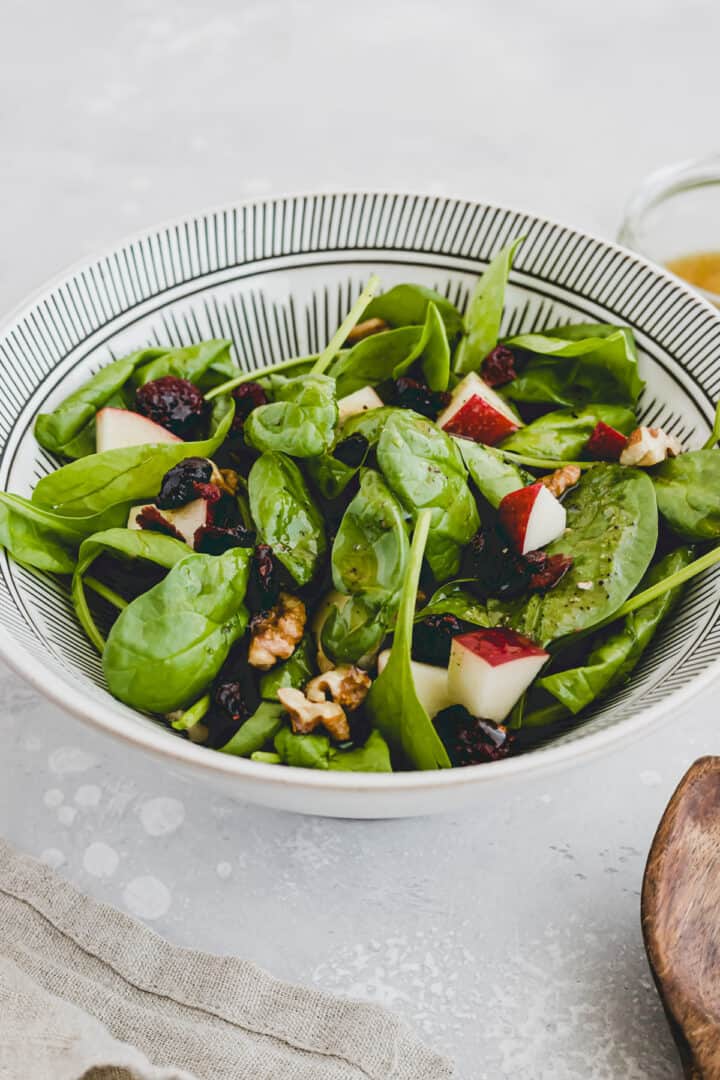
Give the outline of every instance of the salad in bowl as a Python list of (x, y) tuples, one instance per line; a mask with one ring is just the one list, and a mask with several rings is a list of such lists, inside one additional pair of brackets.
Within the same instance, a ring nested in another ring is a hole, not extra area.
[(222, 753), (280, 766), (377, 773), (491, 764), (564, 734), (604, 697), (628, 681), (689, 580), (720, 560), (720, 423), (700, 449), (684, 445), (672, 430), (637, 419), (642, 387), (633, 331), (610, 323), (565, 323), (500, 338), (506, 284), (520, 238), (495, 253), (463, 310), (431, 288), (410, 282), (383, 291), (374, 274), (322, 351), (241, 372), (227, 338), (144, 348), (110, 362), (34, 423), (35, 438), (55, 465), (27, 497), (0, 492), (0, 543), (18, 564), (67, 579), (77, 620), (100, 656), (106, 688), (120, 702), (155, 718), (178, 736)]

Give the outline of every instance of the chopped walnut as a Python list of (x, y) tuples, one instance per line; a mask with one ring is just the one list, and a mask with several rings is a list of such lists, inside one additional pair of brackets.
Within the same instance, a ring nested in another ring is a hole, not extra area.
[(349, 333), (346, 339), (346, 345), (352, 345), (365, 338), (390, 329), (389, 324), (382, 319), (378, 318), (370, 318), (355, 325)]
[(314, 702), (324, 701), (328, 695), (336, 703), (343, 706), (349, 711), (357, 709), (363, 702), (371, 685), (371, 680), (368, 674), (359, 668), (351, 665), (341, 665), (311, 679), (306, 685), (305, 692), (308, 699)]
[(350, 727), (342, 705), (323, 699), (319, 701), (311, 701), (298, 689), (284, 687), (277, 690), (278, 698), (290, 717), (292, 729), (295, 733), (306, 734), (311, 733), (320, 725), (324, 726), (331, 736), (338, 741), (346, 741), (350, 736)]
[(634, 431), (629, 437), (626, 445), (620, 456), (620, 465), (646, 467), (658, 464), (668, 457), (675, 457), (682, 453), (682, 446), (676, 437), (665, 432), (661, 429), (641, 426)]
[(577, 484), (581, 476), (581, 469), (574, 465), (566, 465), (556, 470), (552, 473), (541, 478), (541, 482), (557, 499), (569, 488)]
[(239, 482), (239, 477), (237, 471), (230, 469), (219, 469), (213, 461), (209, 459), (212, 469), (210, 482), (218, 487), (222, 491), (229, 495), (233, 496), (236, 494)]
[(281, 592), (275, 605), (268, 611), (254, 616), (251, 622), (251, 638), (248, 655), (248, 661), (251, 666), (264, 670), (270, 669), (279, 660), (285, 660), (291, 656), (302, 637), (306, 621), (306, 612), (305, 605), (299, 598), (285, 592)]

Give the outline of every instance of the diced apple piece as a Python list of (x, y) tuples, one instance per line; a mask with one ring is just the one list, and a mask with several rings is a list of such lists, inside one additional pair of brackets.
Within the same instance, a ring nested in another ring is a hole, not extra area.
[(500, 524), (515, 549), (522, 555), (543, 547), (562, 535), (566, 526), (566, 511), (562, 504), (540, 481), (508, 493), (501, 501), (498, 512)]
[(626, 436), (616, 429), (600, 420), (596, 425), (586, 445), (586, 450), (589, 455), (597, 459), (617, 462), (628, 441)]
[(452, 702), (463, 705), (473, 716), (500, 723), (504, 720), (546, 662), (549, 654), (529, 639), (512, 630), (501, 628), (475, 630), (453, 638), (448, 671), (448, 691)]
[(192, 547), (197, 530), (203, 526), (211, 524), (211, 504), (204, 499), (200, 498), (191, 501), (185, 505), (174, 509), (160, 509), (153, 504), (131, 508), (128, 519), (127, 527), (131, 529), (142, 529), (142, 525), (138, 520), (145, 511), (149, 511), (155, 516), (159, 516), (168, 525), (168, 532), (177, 534), (188, 544)]
[(503, 399), (475, 373), (471, 372), (463, 378), (454, 391), (450, 403), (437, 418), (437, 425), (448, 433), (469, 438), (477, 442), (493, 445), (519, 429), (523, 425)]
[(183, 441), (177, 436), (160, 425), (138, 413), (123, 409), (107, 407), (98, 412), (96, 418), (96, 450), (100, 452), (147, 444), (172, 443)]
[[(411, 669), (415, 691), (419, 701), (431, 719), (438, 713), (456, 702), (450, 698), (448, 687), (448, 672), (446, 668), (411, 660)], [(382, 672), (389, 659), (391, 650), (387, 649), (378, 655), (378, 671)]]
[(383, 401), (372, 387), (366, 386), (338, 400), (338, 406), (339, 424), (343, 423), (350, 417), (383, 406)]

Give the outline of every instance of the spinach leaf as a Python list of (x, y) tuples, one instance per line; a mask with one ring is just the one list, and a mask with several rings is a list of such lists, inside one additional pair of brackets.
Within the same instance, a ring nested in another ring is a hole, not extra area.
[(72, 580), (71, 597), (79, 621), (89, 639), (102, 654), (105, 642), (90, 612), (85, 591), (85, 578), (97, 556), (107, 553), (127, 559), (141, 559), (169, 569), (190, 553), (188, 545), (174, 538), (155, 532), (122, 528), (110, 528), (90, 536), (82, 542)]
[(160, 350), (153, 350), (161, 354), (140, 364), (134, 369), (133, 380), (136, 387), (163, 377), (172, 376), (190, 381), (202, 390), (209, 390), (223, 383), (239, 373), (239, 368), (230, 355), (232, 341), (225, 339), (210, 339), (190, 346)]
[(432, 511), (424, 508), (417, 517), (406, 576), (403, 585), (393, 643), (388, 661), (382, 672), (373, 683), (366, 699), (366, 709), (374, 725), (387, 742), (392, 752), (419, 769), (450, 768), (450, 761), (444, 746), (426, 712), (417, 697), (410, 663), (414, 614), (421, 567), (431, 523)]
[(237, 756), (249, 757), (254, 753), (260, 751), (265, 744), (272, 741), (283, 726), (284, 709), (279, 703), (263, 701), (249, 718), (243, 722), (235, 733), (225, 745), (219, 748), (220, 752)]
[(288, 728), (284, 726), (275, 737), (275, 746), (279, 757), (285, 765), (305, 768), (361, 772), (392, 772), (389, 749), (381, 734), (372, 730), (364, 746), (348, 750), (342, 750), (332, 746), (328, 737), (317, 734), (303, 735), (295, 734)]
[(515, 336), (504, 343), (511, 348), (522, 350), (531, 354), (517, 378), (503, 388), (504, 395), (515, 402), (550, 403), (568, 406), (575, 406), (600, 401), (634, 408), (645, 383), (639, 376), (637, 353), (632, 332), (629, 328), (590, 324), (552, 328), (543, 332)]
[(464, 323), (465, 334), (458, 347), (454, 367), (455, 373), (462, 374), (479, 369), (483, 359), (498, 343), (504, 305), (505, 289), (516, 250), (524, 238), (518, 238), (498, 252), (491, 260), (478, 281), (470, 301)]
[(316, 457), (326, 452), (333, 444), (335, 427), (338, 417), (334, 380), (326, 375), (310, 373), (291, 380), (277, 389), (276, 401), (253, 408), (244, 425), (245, 441), (260, 451), (278, 451), (300, 458)]
[(328, 453), (316, 458), (307, 459), (305, 463), (306, 471), (313, 484), (324, 498), (330, 500), (339, 497), (360, 470), (367, 459), (370, 449), (369, 441), (360, 459), (356, 464), (347, 464), (335, 455), (338, 444)]
[(85, 537), (98, 530), (116, 525), (124, 524), (128, 510), (126, 505), (120, 505), (104, 513), (83, 517), (66, 516), (37, 506), (30, 501), (11, 493), (0, 492), (0, 547), (4, 547), (14, 559), (23, 564), (44, 571), (65, 574), (72, 573), (75, 566), (77, 550)]
[(595, 403), (581, 408), (555, 410), (522, 427), (503, 441), (502, 450), (530, 456), (545, 457), (563, 461), (571, 461), (581, 456), (597, 423), (601, 421), (628, 436), (637, 426), (635, 412), (621, 405), (608, 405)]
[(409, 548), (405, 513), (379, 474), (372, 469), (363, 470), (358, 492), (349, 504), (341, 521), (333, 545), (331, 559), (333, 582), (336, 589), (347, 594), (360, 594), (371, 607), (395, 605), (405, 572)]
[(651, 471), (650, 475), (654, 484), (660, 514), (675, 532), (686, 539), (697, 540), (715, 539), (720, 537), (720, 450), (699, 450), (681, 454), (675, 458), (669, 458)]
[(577, 487), (564, 500), (567, 516), (567, 532), (547, 547), (548, 555), (560, 553), (573, 557), (573, 566), (554, 588), (543, 594), (508, 602), (488, 600), (488, 611), (493, 622), (511, 626), (543, 645), (596, 625), (613, 614), (638, 585), (654, 554), (658, 528), (656, 502), (652, 483), (645, 472), (603, 462), (585, 473)]
[(380, 318), (393, 328), (425, 324), (429, 303), (434, 304), (444, 323), (448, 339), (452, 342), (462, 330), (463, 323), (461, 314), (453, 304), (434, 290), (420, 285), (408, 284), (400, 284), (371, 301), (364, 313), (365, 319)]
[(71, 462), (40, 480), (32, 495), (32, 503), (71, 515), (88, 515), (100, 512), (118, 503), (138, 502), (156, 495), (166, 472), (185, 457), (211, 457), (225, 439), (230, 429), (234, 413), (234, 404), (231, 400), (219, 399), (214, 406), (210, 438), (200, 441), (145, 445), (105, 451)]
[(417, 363), (422, 371), (426, 383), (433, 391), (443, 391), (447, 389), (450, 375), (450, 350), (444, 323), (435, 304), (430, 302), (427, 309), (427, 315), (419, 340), (406, 358), (395, 366), (392, 372), (392, 378), (398, 379)]
[(352, 348), (337, 358), (331, 367), (329, 373), (336, 381), (338, 397), (344, 397), (368, 385), (374, 386), (392, 377), (394, 370), (405, 362), (418, 346), (423, 334), (423, 328), (418, 326), (409, 326), (373, 335), (361, 340)]
[(376, 446), (384, 427), (390, 417), (406, 410), (391, 406), (383, 406), (360, 413), (350, 417), (346, 420), (342, 428), (342, 435), (343, 439), (355, 434), (362, 434), (367, 440), (371, 447)]
[(377, 448), (378, 463), (389, 485), (408, 511), (414, 516), (423, 508), (431, 508), (431, 523), (426, 556), (432, 572), (440, 582), (458, 573), (461, 547), (472, 538), (480, 524), (477, 507), (467, 482), (467, 475), (461, 454), (453, 440), (429, 421), (408, 410), (398, 410), (385, 424)]
[(457, 438), (455, 443), (460, 449), (463, 459), (473, 481), (483, 497), (496, 509), (506, 495), (534, 481), (534, 477), (520, 467), (505, 459), (500, 451), (492, 447), (465, 439)]
[(338, 663), (350, 663), (365, 667), (371, 664), (386, 635), (394, 614), (394, 602), (386, 609), (370, 602), (362, 595), (339, 598), (330, 605), (320, 632), (320, 644), (324, 653)]
[(218, 673), (232, 645), (244, 632), (249, 617), (243, 602), (248, 581), (251, 549), (233, 548), (218, 556), (191, 554), (174, 565), (161, 582), (131, 602), (120, 614), (110, 631), (103, 655), (103, 667), (109, 690), (116, 698), (138, 709), (159, 713), (166, 713), (188, 705), (206, 688)]
[[(661, 623), (673, 609), (680, 597), (683, 587), (677, 587), (627, 616), (621, 626), (604, 633), (602, 639), (595, 645), (583, 666), (549, 675), (539, 680), (538, 685), (552, 695), (573, 714), (578, 713), (596, 699), (627, 680), (654, 636)], [(692, 562), (694, 553), (692, 547), (685, 546), (669, 553), (651, 568), (642, 580), (641, 589), (647, 588)]]
[(302, 689), (314, 674), (314, 649), (312, 639), (307, 633), (297, 646), (289, 659), (278, 664), (269, 671), (262, 674), (260, 680), (260, 691), (262, 699), (271, 700), (277, 699), (277, 692), (279, 688), (289, 687)]
[(69, 395), (50, 414), (40, 414), (36, 419), (34, 433), (38, 443), (50, 452), (72, 458), (80, 458), (94, 453), (96, 448), (95, 415), (101, 408), (113, 405), (126, 408), (130, 403), (130, 399), (125, 399), (124, 389), (138, 365), (148, 362), (164, 354), (163, 349), (144, 349), (117, 360), (102, 368), (80, 387)]
[(431, 615), (440, 614), (452, 614), (459, 618), (478, 626), (487, 627), (493, 625), (487, 610), (480, 600), (467, 590), (462, 587), (466, 580), (462, 579), (455, 582), (448, 582), (437, 589), (425, 606), (415, 613), (415, 621), (421, 620)]
[(248, 479), (248, 487), (251, 513), (262, 542), (271, 546), (275, 555), (300, 585), (306, 585), (316, 572), (327, 545), (323, 517), (313, 501), (298, 467), (292, 459), (280, 453), (266, 452), (252, 465)]

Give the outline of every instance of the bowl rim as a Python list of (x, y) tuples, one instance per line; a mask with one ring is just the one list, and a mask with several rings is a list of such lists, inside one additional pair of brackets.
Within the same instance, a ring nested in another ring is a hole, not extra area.
[[(146, 725), (132, 725), (111, 705), (92, 698), (53, 672), (39, 669), (37, 661), (4, 627), (0, 627), (0, 656), (40, 694), (87, 724), (127, 744), (211, 777), (218, 775), (277, 789), (290, 787), (328, 793), (380, 793), (384, 796), (489, 782), (523, 774), (555, 772), (573, 759), (580, 762), (612, 749), (616, 743), (638, 738), (652, 723), (669, 719), (672, 708), (686, 704), (720, 676), (720, 656), (685, 687), (671, 692), (666, 699), (602, 730), (500, 761), (449, 769), (383, 773), (360, 773), (281, 767), (219, 752), (172, 736), (150, 720)], [(126, 245), (152, 237), (160, 231), (206, 215), (253, 206), (260, 206), (276, 200), (357, 195), (442, 199), (483, 207), (504, 214), (520, 213), (539, 225), (561, 228), (618, 253), (673, 285), (676, 292), (683, 293), (720, 322), (720, 311), (684, 281), (640, 253), (612, 240), (532, 212), (454, 194), (385, 189), (348, 188), (340, 190), (279, 192), (213, 205), (172, 217), (124, 235), (111, 244), (87, 254), (58, 270), (16, 304), (0, 320), (0, 334), (49, 290)], [(377, 251), (378, 261), (382, 261), (382, 251)], [(343, 249), (351, 256), (353, 248)]]

